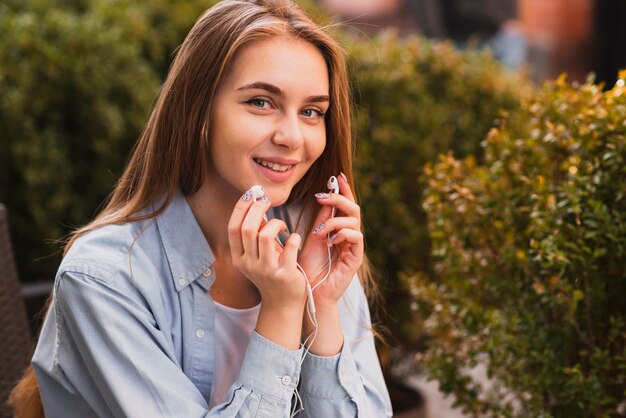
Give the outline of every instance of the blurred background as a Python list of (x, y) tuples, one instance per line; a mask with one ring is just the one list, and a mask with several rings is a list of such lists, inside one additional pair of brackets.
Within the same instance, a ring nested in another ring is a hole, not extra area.
[(318, 4), (325, 10), (348, 21), (350, 25), (368, 34), (374, 34), (384, 27), (391, 26), (399, 28), (402, 33), (418, 33), (432, 39), (451, 39), (460, 47), (477, 46), (490, 46), (494, 51), (496, 56), (509, 67), (518, 69), (525, 65), (531, 73), (534, 81), (538, 82), (558, 76), (561, 72), (567, 72), (572, 80), (582, 80), (592, 70), (598, 81), (614, 82), (618, 69), (625, 65), (625, 44), (626, 30), (621, 22), (626, 13), (624, 2), (605, 0), (332, 0), (319, 0)]
[[(622, 95), (626, 63), (626, 2), (613, 0), (312, 0), (298, 2), (320, 21), (330, 26), (347, 48), (353, 85), (355, 134), (357, 139), (356, 173), (363, 210), (369, 254), (380, 279), (382, 299), (373, 305), (382, 335), (379, 350), (398, 417), (626, 417), (626, 305), (626, 181), (626, 95)], [(90, 221), (111, 190), (146, 119), (174, 52), (199, 15), (215, 1), (184, 0), (4, 0), (0, 5), (0, 202), (7, 208), (8, 220), (2, 231), (1, 292), (9, 301), (0, 304), (3, 339), (14, 355), (2, 360), (0, 396), (4, 396), (28, 358), (62, 252), (62, 240), (71, 230)]]

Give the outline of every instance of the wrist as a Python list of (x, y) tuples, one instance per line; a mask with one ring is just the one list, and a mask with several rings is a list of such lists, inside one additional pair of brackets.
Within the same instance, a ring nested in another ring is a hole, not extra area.
[(274, 320), (278, 322), (284, 321), (285, 324), (295, 323), (302, 320), (304, 313), (304, 302), (300, 304), (286, 305), (275, 305), (267, 304), (262, 300), (258, 318), (266, 318)]
[(316, 312), (323, 314), (330, 315), (338, 313), (338, 301), (336, 300), (325, 299), (315, 298), (315, 302)]
[[(315, 318), (318, 326), (316, 337), (309, 349), (311, 353), (319, 356), (326, 357), (335, 355), (340, 352), (343, 342), (343, 334), (340, 323), (338, 306), (336, 302), (332, 303), (323, 303), (318, 308), (316, 300), (316, 309)], [(303, 339), (315, 332), (315, 327), (306, 315), (303, 324)]]
[(298, 307), (294, 305), (286, 306), (267, 306), (262, 301), (256, 328), (257, 332), (265, 338), (287, 349), (294, 350), (298, 349), (300, 346), (301, 335), (302, 331), (301, 326), (303, 318), (303, 306)]

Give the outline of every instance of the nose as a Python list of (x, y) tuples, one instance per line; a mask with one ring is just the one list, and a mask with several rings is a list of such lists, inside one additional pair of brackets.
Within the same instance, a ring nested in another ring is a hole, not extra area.
[(276, 145), (288, 148), (289, 149), (296, 149), (302, 146), (304, 138), (299, 119), (297, 115), (285, 114), (277, 123), (275, 132), (272, 138), (272, 142)]

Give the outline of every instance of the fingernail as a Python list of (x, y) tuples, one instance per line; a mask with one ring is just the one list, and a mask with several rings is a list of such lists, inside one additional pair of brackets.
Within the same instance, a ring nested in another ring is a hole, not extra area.
[(313, 232), (314, 234), (320, 232), (325, 226), (325, 224), (323, 223), (321, 224), (314, 229)]
[(242, 201), (248, 201), (250, 200), (252, 196), (252, 192), (249, 190), (245, 192), (241, 198)]
[(330, 198), (330, 194), (328, 193), (319, 193), (315, 194), (316, 199), (317, 198), (326, 199)]
[(332, 234), (329, 238), (330, 241), (334, 241), (337, 237), (338, 236), (336, 232), (335, 234)]
[(340, 175), (347, 184), (348, 182), (348, 180), (346, 176), (343, 172), (340, 172)]
[(259, 201), (263, 203), (268, 203), (269, 201), (269, 197), (267, 195), (263, 195), (258, 201)]

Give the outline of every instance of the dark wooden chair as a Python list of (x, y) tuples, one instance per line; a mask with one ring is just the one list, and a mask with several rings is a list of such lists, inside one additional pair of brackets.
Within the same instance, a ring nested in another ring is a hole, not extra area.
[(0, 204), (0, 418), (9, 418), (11, 414), (6, 404), (7, 397), (11, 389), (20, 378), (25, 368), (28, 364), (32, 353), (33, 343), (19, 281), (17, 274), (9, 231), (7, 210), (4, 205)]

